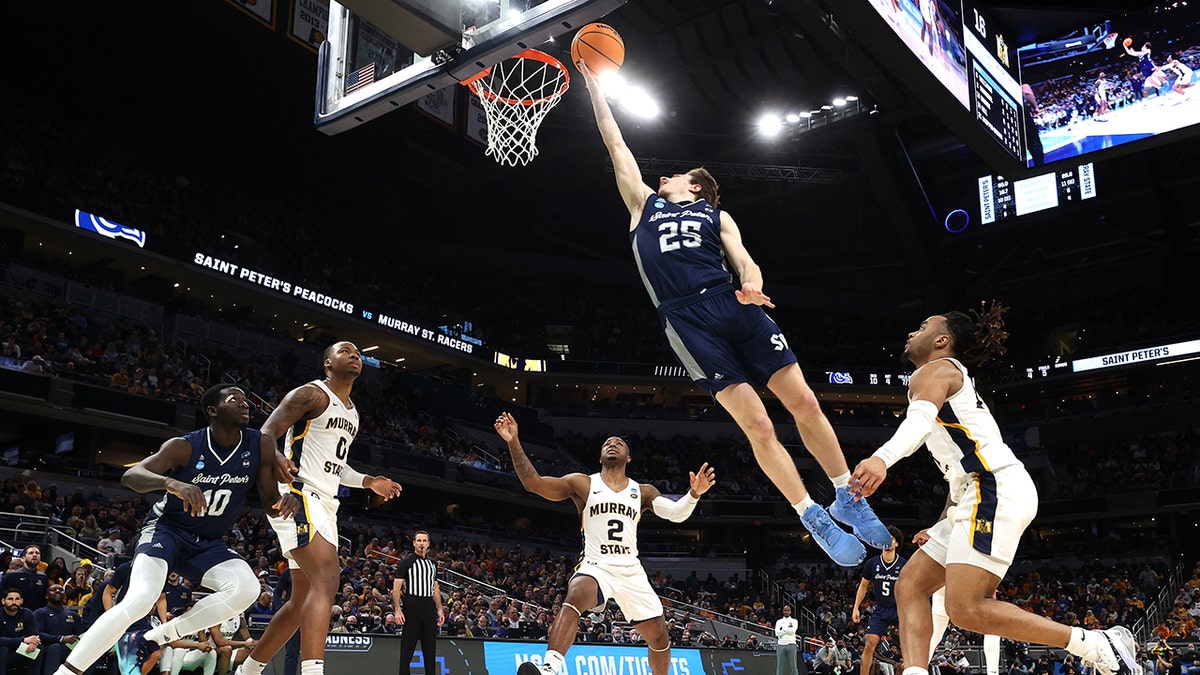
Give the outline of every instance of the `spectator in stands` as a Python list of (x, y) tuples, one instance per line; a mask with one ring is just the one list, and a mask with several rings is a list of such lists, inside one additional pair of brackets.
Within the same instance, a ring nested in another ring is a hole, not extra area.
[(25, 548), (21, 561), (21, 566), (18, 570), (6, 572), (0, 580), (0, 593), (13, 588), (19, 590), (22, 598), (22, 606), (32, 612), (44, 606), (46, 601), (46, 591), (50, 585), (46, 573), (38, 571), (41, 560), (41, 550), (39, 545), (31, 544)]
[(106, 538), (100, 540), (97, 544), (96, 548), (102, 552), (110, 555), (110, 567), (122, 562), (125, 552), (125, 545), (120, 537), (121, 533), (119, 528), (113, 527), (108, 529)]
[[(79, 531), (79, 538), (83, 543), (94, 547), (104, 535), (94, 514), (89, 513), (84, 519), (84, 526)], [(82, 497), (82, 488), (78, 488), (78, 492)], [(88, 506), (85, 499), (84, 506)]]
[(64, 586), (66, 605), (70, 607), (80, 606), (84, 603), (80, 600), (91, 592), (90, 574), (92, 569), (91, 561), (87, 560), (81, 561), (88, 564), (76, 567), (71, 576)]
[(33, 613), (36, 630), (40, 639), (43, 652), (42, 673), (54, 673), (64, 661), (71, 648), (78, 639), (83, 627), (78, 613), (66, 608), (63, 603), (64, 589), (61, 584), (55, 583), (50, 585), (46, 593), (46, 605)]
[(3, 613), (0, 617), (0, 672), (10, 672), (23, 675), (35, 661), (22, 657), (16, 653), (17, 649), (28, 651), (41, 646), (41, 641), (36, 631), (34, 616), (30, 610), (22, 606), (23, 600), (20, 589), (11, 588), (3, 592)]
[(264, 616), (269, 617), (275, 612), (272, 606), (272, 593), (264, 591), (259, 596), (258, 601), (246, 611), (247, 614), (252, 615)]

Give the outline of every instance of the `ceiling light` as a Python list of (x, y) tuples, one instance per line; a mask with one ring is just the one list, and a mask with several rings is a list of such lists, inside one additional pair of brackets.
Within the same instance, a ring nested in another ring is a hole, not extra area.
[(395, 361), (397, 363), (404, 362), (406, 359), (406, 357), (396, 358)]
[(799, 122), (800, 118), (800, 115), (793, 113), (789, 113), (785, 118), (787, 122), (793, 124)]
[(833, 106), (831, 105), (823, 105), (821, 109), (824, 111), (827, 111), (832, 110)]
[(360, 353), (366, 353), (370, 352), (379, 348), (379, 345), (374, 345), (369, 347), (362, 349)]
[(853, 95), (845, 96), (845, 100), (849, 102), (854, 102), (859, 100), (859, 97)]
[(813, 113), (808, 111), (806, 111), (801, 113), (800, 112), (800, 116), (804, 118), (811, 118)]
[(781, 120), (775, 114), (764, 114), (759, 120), (758, 124), (760, 132), (767, 136), (774, 136), (781, 130), (782, 124)]
[(833, 101), (833, 105), (839, 107), (845, 106), (847, 101), (843, 98), (835, 98)]

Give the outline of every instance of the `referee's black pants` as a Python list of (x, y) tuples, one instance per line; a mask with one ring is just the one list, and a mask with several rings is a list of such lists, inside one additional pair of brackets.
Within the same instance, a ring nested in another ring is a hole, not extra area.
[(425, 673), (437, 673), (433, 664), (436, 658), (437, 612), (436, 605), (432, 597), (422, 597), (405, 595), (402, 602), (405, 619), (401, 636), (401, 653), (399, 675), (410, 675), (410, 666), (418, 641), (420, 641)]

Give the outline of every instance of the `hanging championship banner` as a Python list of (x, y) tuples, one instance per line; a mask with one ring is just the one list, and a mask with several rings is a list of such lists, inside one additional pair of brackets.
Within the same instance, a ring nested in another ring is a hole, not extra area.
[(457, 87), (447, 87), (426, 95), (417, 101), (417, 108), (428, 116), (452, 129), (456, 128), (456, 116), (455, 99), (458, 91)]
[(465, 135), (471, 140), (486, 148), (487, 142), (487, 120), (485, 112), (477, 97), (472, 94), (467, 94), (467, 112), (465, 122)]
[(260, 21), (272, 29), (275, 27), (275, 0), (226, 0), (231, 4), (239, 8)]
[(291, 11), (289, 22), (289, 37), (299, 42), (315, 52), (326, 39), (329, 23), (329, 5), (327, 0), (292, 0)]

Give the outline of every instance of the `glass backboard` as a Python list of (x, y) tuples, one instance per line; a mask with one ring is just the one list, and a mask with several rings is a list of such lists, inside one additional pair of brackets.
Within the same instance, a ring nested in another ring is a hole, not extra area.
[[(517, 53), (563, 35), (572, 35), (579, 27), (599, 19), (624, 4), (625, 0), (400, 0), (380, 3), (367, 0), (346, 0), (346, 5), (330, 0), (328, 38), (319, 49), (315, 126), (326, 134), (334, 135), (404, 106), (432, 92), (457, 83)], [(355, 12), (351, 6), (363, 10), (369, 17)]]

